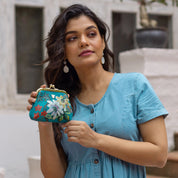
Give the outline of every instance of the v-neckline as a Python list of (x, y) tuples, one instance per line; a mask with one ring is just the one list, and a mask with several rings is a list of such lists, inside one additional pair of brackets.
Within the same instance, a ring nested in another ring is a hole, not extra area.
[(98, 102), (89, 104), (85, 104), (79, 100), (77, 96), (76, 95), (75, 99), (80, 105), (87, 107), (92, 105), (95, 106), (99, 104), (105, 97), (109, 91), (110, 88), (112, 84), (116, 73), (114, 73), (110, 82), (109, 83), (109, 84), (104, 94)]

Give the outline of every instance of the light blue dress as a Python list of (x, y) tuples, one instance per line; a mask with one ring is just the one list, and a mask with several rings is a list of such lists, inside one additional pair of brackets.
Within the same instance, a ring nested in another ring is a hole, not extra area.
[[(168, 113), (163, 106), (150, 85), (148, 81), (142, 74), (136, 73), (121, 74), (115, 73), (111, 81), (105, 94), (100, 101), (96, 104), (85, 105), (76, 98), (76, 112), (73, 118), (75, 120), (85, 121), (93, 130), (99, 133), (133, 141), (142, 141), (140, 133), (138, 129), (138, 124), (141, 124), (161, 115), (166, 116)], [(66, 173), (65, 178), (146, 178), (145, 167), (129, 163), (109, 155), (93, 148), (86, 148), (77, 143), (69, 142), (67, 140), (67, 135), (63, 133), (61, 142), (68, 159), (68, 167)]]

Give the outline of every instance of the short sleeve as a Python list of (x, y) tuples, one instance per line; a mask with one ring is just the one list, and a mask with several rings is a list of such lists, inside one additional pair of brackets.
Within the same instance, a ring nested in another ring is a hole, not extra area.
[(144, 75), (138, 73), (136, 83), (136, 88), (137, 104), (137, 123), (140, 124), (148, 121), (157, 117), (162, 116), (166, 117), (168, 114), (167, 110), (166, 110), (156, 94), (153, 89), (149, 82)]

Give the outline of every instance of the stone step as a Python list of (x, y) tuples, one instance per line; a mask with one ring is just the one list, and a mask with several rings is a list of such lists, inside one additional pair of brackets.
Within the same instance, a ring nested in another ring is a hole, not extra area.
[(168, 154), (168, 159), (166, 164), (164, 168), (160, 168), (148, 167), (146, 168), (148, 176), (149, 175), (154, 175), (158, 176), (169, 177), (178, 178), (178, 151), (174, 151), (169, 153)]
[(177, 132), (175, 133), (174, 134), (174, 138), (175, 148), (173, 149), (178, 150), (178, 132)]

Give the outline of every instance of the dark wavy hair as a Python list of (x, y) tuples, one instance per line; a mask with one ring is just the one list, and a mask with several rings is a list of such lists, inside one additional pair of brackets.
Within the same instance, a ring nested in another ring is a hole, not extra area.
[[(64, 74), (63, 69), (64, 65), (63, 63), (65, 59), (66, 61), (65, 54), (65, 37), (66, 27), (70, 19), (78, 17), (82, 15), (84, 15), (88, 17), (93, 21), (95, 22), (99, 30), (100, 35), (104, 38), (105, 44), (105, 48), (103, 52), (104, 53), (105, 63), (103, 66), (104, 69), (108, 71), (109, 69), (113, 69), (114, 56), (113, 54), (108, 47), (107, 42), (107, 41), (109, 37), (109, 32), (110, 32), (108, 27), (101, 19), (97, 17), (95, 13), (93, 12), (87, 7), (83, 5), (79, 4), (75, 4), (71, 6), (70, 6), (63, 11), (56, 19), (48, 35), (46, 46), (47, 48), (48, 57), (44, 62), (44, 63), (48, 62), (48, 64), (46, 68), (45, 69), (45, 79), (47, 83), (48, 87), (52, 82), (56, 87), (57, 88), (62, 89), (67, 91), (70, 96), (70, 100), (74, 111), (75, 105), (74, 100), (75, 96), (79, 94), (81, 90), (81, 84), (76, 71), (74, 67), (70, 64), (68, 60), (67, 61), (67, 65), (69, 68), (69, 72)], [(57, 124), (53, 124), (55, 133), (59, 130), (59, 126)], [(108, 31), (108, 38), (106, 38), (106, 34)], [(112, 66), (110, 65), (112, 62)]]

